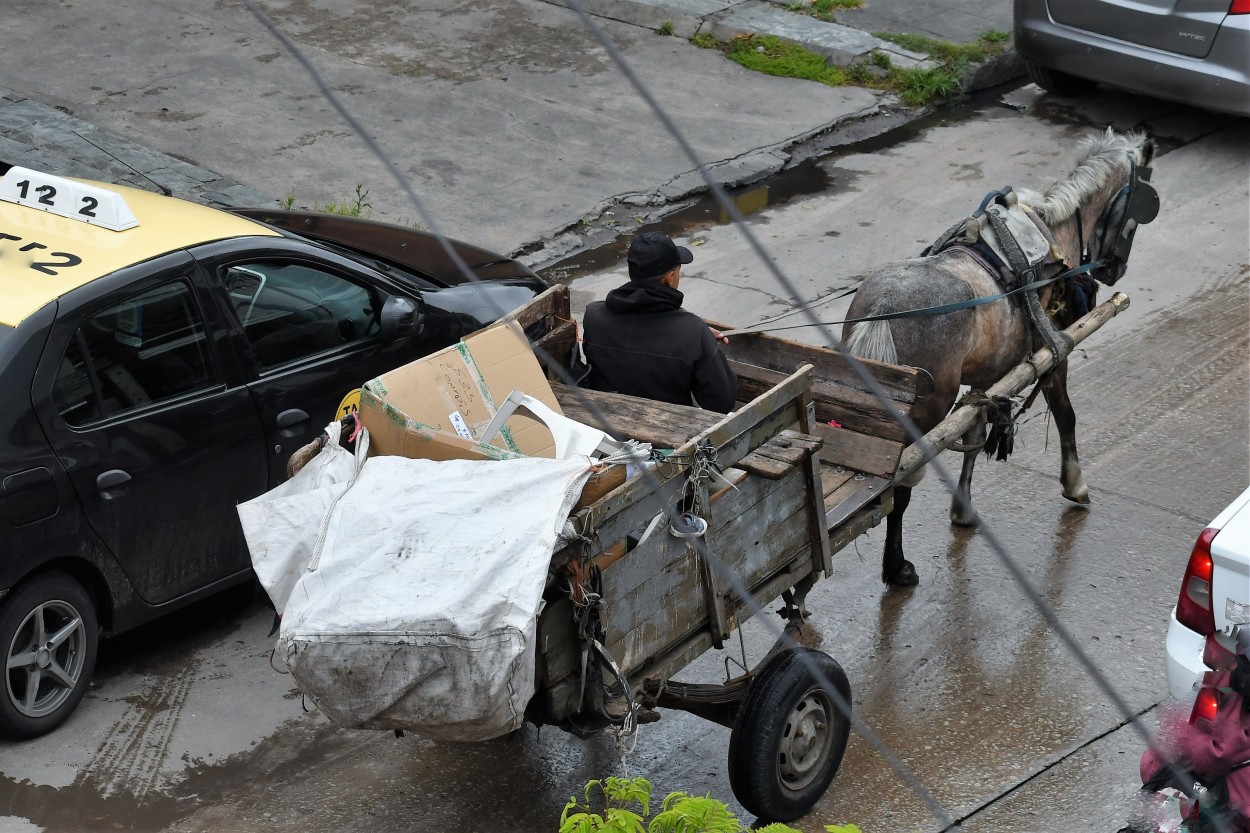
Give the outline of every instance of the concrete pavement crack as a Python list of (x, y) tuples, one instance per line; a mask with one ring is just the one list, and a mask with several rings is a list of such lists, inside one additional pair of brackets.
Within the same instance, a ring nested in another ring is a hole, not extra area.
[(950, 825), (942, 829), (941, 833), (956, 830), (966, 821), (1000, 801), (1015, 793), (1050, 770), (1097, 742), (1137, 720), (1159, 707), (1163, 701), (1156, 702), (1138, 711), (1129, 719), (1125, 719), (1108, 729), (1090, 738), (1043, 766), (1034, 773), (952, 821)]

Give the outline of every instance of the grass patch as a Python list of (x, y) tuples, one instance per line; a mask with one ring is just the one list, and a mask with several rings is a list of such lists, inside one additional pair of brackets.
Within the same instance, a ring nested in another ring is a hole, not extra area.
[(875, 37), (895, 44), (910, 51), (920, 53), (945, 64), (959, 62), (972, 63), (985, 61), (989, 57), (998, 55), (1003, 52), (1005, 41), (1010, 37), (1009, 33), (991, 29), (980, 33), (977, 40), (968, 44), (961, 44), (914, 34), (897, 34), (885, 32), (874, 33)]
[(749, 69), (776, 76), (804, 79), (835, 86), (845, 85), (849, 79), (845, 70), (840, 67), (827, 65), (824, 57), (799, 46), (782, 40), (774, 36), (749, 36), (736, 38), (728, 44), (726, 53), (730, 59)]
[(667, 36), (672, 36), (674, 29), (674, 25), (672, 21), (665, 20), (661, 22), (656, 30), (658, 35)]
[[(973, 44), (959, 44), (918, 35), (897, 35), (889, 33), (876, 33), (876, 37), (896, 44), (907, 50), (925, 55), (939, 65), (927, 69), (896, 67), (885, 52), (874, 52), (867, 60), (845, 67), (828, 65), (824, 56), (773, 36), (746, 35), (738, 37), (727, 43), (720, 42), (708, 33), (697, 34), (689, 40), (698, 47), (719, 50), (732, 60), (749, 69), (771, 75), (809, 80), (832, 86), (854, 85), (893, 92), (909, 105), (917, 106), (960, 95), (962, 91), (962, 78), (969, 65), (1002, 53), (1008, 33), (987, 29)], [(831, 3), (859, 4), (859, 0), (827, 0)]]
[(790, 11), (807, 15), (826, 22), (833, 22), (836, 11), (861, 8), (863, 4), (862, 0), (798, 0), (789, 4), (785, 7)]

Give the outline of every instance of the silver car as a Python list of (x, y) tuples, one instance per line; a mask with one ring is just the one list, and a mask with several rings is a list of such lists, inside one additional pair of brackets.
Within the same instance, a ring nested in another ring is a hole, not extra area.
[(1101, 82), (1143, 94), (1243, 116), (1250, 115), (1250, 0), (1192, 0), (1014, 0), (1014, 46), (1026, 62), (1031, 79), (1044, 89), (1063, 96), (1079, 93)]

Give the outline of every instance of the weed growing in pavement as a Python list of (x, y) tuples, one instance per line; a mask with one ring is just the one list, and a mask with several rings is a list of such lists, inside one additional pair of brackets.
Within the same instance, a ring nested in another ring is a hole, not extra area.
[[(572, 796), (560, 817), (559, 833), (743, 833), (748, 830), (724, 803), (709, 796), (695, 796), (680, 792), (672, 792), (663, 800), (660, 810), (646, 823), (650, 812), (652, 785), (646, 778), (611, 778), (589, 781), (584, 788), (584, 804)], [(770, 824), (759, 829), (754, 833), (802, 833), (786, 824)], [(826, 826), (827, 833), (861, 833), (857, 825)], [(595, 812), (592, 805), (602, 805), (602, 812)]]
[(977, 41), (969, 44), (961, 44), (914, 34), (897, 34), (885, 32), (873, 33), (875, 37), (898, 45), (907, 50), (924, 54), (943, 64), (972, 63), (985, 61), (988, 57), (1003, 53), (1003, 44), (1010, 34), (991, 29), (979, 34)]
[[(314, 202), (308, 210), (352, 217), (367, 217), (373, 207), (368, 200), (369, 190), (361, 184), (356, 184), (354, 195), (341, 202), (334, 201), (321, 204)], [(295, 206), (297, 198), (292, 191), (280, 201), (280, 207), (284, 210), (291, 210)]]
[(807, 15), (826, 22), (833, 22), (836, 11), (841, 10), (861, 8), (863, 4), (862, 0), (796, 0), (785, 7), (790, 11)]
[(815, 81), (832, 86), (843, 86), (850, 80), (843, 67), (827, 65), (825, 57), (774, 36), (759, 36), (749, 35), (737, 37), (726, 45), (726, 53), (730, 59), (749, 69), (776, 76), (797, 78)]
[[(973, 44), (958, 44), (918, 35), (900, 35), (876, 32), (876, 37), (930, 57), (938, 66), (929, 68), (906, 68), (894, 66), (888, 54), (877, 50), (866, 60), (846, 67), (830, 66), (823, 56), (773, 36), (741, 35), (726, 44), (705, 33), (691, 37), (691, 43), (702, 48), (715, 48), (746, 68), (772, 75), (810, 80), (833, 86), (854, 85), (894, 92), (907, 104), (915, 106), (960, 95), (962, 91), (962, 79), (970, 65), (1001, 53), (1010, 34), (992, 29), (981, 33)], [(852, 0), (828, 0), (833, 3), (848, 2)]]
[(674, 25), (672, 21), (665, 20), (660, 23), (656, 31), (658, 35), (667, 36), (671, 36), (673, 33), (673, 27)]

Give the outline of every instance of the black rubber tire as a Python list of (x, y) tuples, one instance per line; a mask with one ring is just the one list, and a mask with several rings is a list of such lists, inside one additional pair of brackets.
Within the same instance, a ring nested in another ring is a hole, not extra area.
[(1060, 96), (1076, 96), (1090, 91), (1096, 86), (1096, 82), (1043, 66), (1030, 61), (1025, 61), (1030, 80), (1046, 91)]
[[(844, 757), (851, 726), (850, 716), (839, 709), (835, 698), (813, 669), (818, 669), (849, 709), (852, 695), (846, 674), (835, 660), (824, 652), (796, 647), (780, 653), (759, 672), (738, 709), (729, 744), (728, 767), (732, 790), (743, 807), (764, 822), (789, 822), (806, 814), (824, 794)], [(795, 739), (814, 729), (818, 735), (814, 745), (795, 751)]]
[[(63, 573), (48, 573), (36, 577), (14, 589), (0, 605), (0, 645), (5, 662), (4, 684), (0, 690), (0, 736), (15, 739), (29, 739), (48, 733), (65, 721), (78, 705), (90, 682), (97, 654), (98, 640), (97, 617), (93, 600), (79, 583)], [(29, 657), (29, 663), (8, 667), (15, 657)], [(37, 638), (40, 622), (45, 636), (41, 646)], [(64, 637), (49, 648), (49, 643), (59, 632)]]

